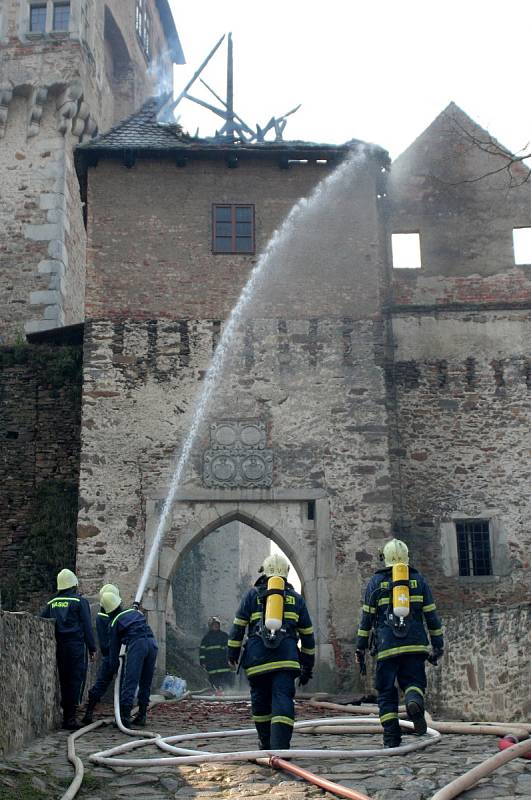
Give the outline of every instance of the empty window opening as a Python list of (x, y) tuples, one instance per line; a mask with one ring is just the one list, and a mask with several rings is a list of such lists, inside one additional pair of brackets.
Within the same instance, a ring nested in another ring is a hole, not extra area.
[(53, 10), (53, 31), (69, 31), (70, 11), (70, 2), (61, 2), (59, 3), (54, 3)]
[(477, 576), (492, 575), (492, 565), (490, 541), (489, 521), (482, 519), (468, 519), (455, 521), (456, 528), (459, 570), (459, 576)]
[(47, 8), (46, 4), (30, 5), (30, 32), (35, 33), (44, 33), (46, 29)]
[(7, 431), (6, 434), (6, 438), (8, 439), (15, 440), (19, 438), (19, 433), (16, 431)]
[(421, 263), (420, 238), (420, 233), (392, 233), (392, 260), (393, 268), (400, 269), (421, 269)]
[(307, 504), (307, 519), (310, 520), (315, 520), (315, 500), (310, 500)]
[(254, 206), (235, 204), (231, 205), (213, 205), (213, 253), (236, 253), (241, 254), (254, 253), (255, 246), (254, 239)]
[(514, 258), (516, 265), (527, 264), (531, 264), (531, 227), (513, 228), (513, 236)]

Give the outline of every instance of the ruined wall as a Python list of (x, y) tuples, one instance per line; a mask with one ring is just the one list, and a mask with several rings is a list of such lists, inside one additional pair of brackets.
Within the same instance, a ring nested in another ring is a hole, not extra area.
[(450, 104), (393, 164), (388, 186), (389, 233), (419, 232), (422, 269), (393, 269), (393, 288), (391, 300), (398, 305), (417, 305), (457, 303), (516, 303), (529, 300), (531, 289), (531, 265), (515, 265), (512, 234), (513, 228), (531, 226), (531, 186), (527, 167), (521, 161), (509, 167), (507, 151), (454, 104)]
[(77, 515), (77, 487), (79, 471), (81, 380), (81, 348), (54, 346), (24, 346), (0, 349), (0, 437), (3, 457), (0, 466), (0, 553), (0, 587), (3, 607), (8, 609), (37, 608), (55, 586), (54, 579), (56, 572), (67, 564), (73, 567), (75, 563), (75, 523)]
[(28, 740), (43, 735), (58, 723), (58, 683), (56, 677), (55, 637), (53, 623), (25, 614), (0, 612), (0, 712), (2, 719), (0, 730), (0, 754), (5, 755), (12, 751), (19, 750)]
[(428, 668), (428, 687), (429, 707), (437, 717), (447, 719), (510, 721), (528, 721), (531, 708), (529, 689), (531, 678), (531, 663), (529, 656), (531, 641), (531, 608), (528, 603), (506, 607), (489, 607), (481, 609), (471, 609), (445, 617), (446, 653), (438, 668)]

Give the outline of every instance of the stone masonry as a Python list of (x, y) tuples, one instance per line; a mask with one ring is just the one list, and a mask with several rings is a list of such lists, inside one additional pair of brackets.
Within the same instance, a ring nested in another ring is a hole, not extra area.
[(47, 0), (45, 32), (30, 31), (29, 3), (24, 0), (0, 0), (0, 241), (0, 304), (2, 308), (0, 334), (4, 342), (13, 341), (17, 335), (69, 325), (83, 321), (86, 244), (78, 182), (73, 167), (72, 148), (134, 111), (154, 91), (171, 90), (172, 61), (184, 61), (167, 0), (150, 0), (147, 4), (151, 22), (151, 50), (148, 58), (135, 27), (135, 4), (112, 0), (77, 0), (69, 4), (68, 31), (53, 30), (55, 2)]

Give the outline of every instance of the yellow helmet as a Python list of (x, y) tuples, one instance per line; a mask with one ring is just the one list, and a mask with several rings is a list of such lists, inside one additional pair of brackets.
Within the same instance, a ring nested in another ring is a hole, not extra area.
[(119, 588), (112, 584), (105, 584), (99, 591), (100, 601), (102, 596), (105, 592), (109, 592), (115, 594), (119, 596)]
[(57, 578), (57, 590), (60, 591), (72, 588), (78, 585), (78, 578), (71, 570), (67, 569), (63, 569), (58, 573)]
[(407, 565), (409, 564), (409, 554), (407, 545), (401, 540), (395, 538), (386, 543), (383, 549), (383, 556), (385, 564), (387, 567), (400, 563)]
[(104, 592), (101, 596), (100, 601), (106, 613), (108, 614), (112, 612), (118, 608), (121, 604), (121, 599), (118, 593), (111, 592)]
[(283, 555), (276, 553), (267, 556), (262, 565), (262, 570), (267, 577), (279, 576), (285, 579), (287, 578), (289, 570), (289, 562)]

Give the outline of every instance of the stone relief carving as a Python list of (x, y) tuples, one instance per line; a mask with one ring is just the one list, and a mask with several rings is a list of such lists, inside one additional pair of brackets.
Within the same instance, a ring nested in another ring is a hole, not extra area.
[(210, 425), (210, 448), (205, 451), (203, 459), (203, 482), (207, 486), (234, 488), (268, 487), (272, 485), (273, 455), (271, 449), (266, 448), (266, 426), (261, 420), (221, 420)]

